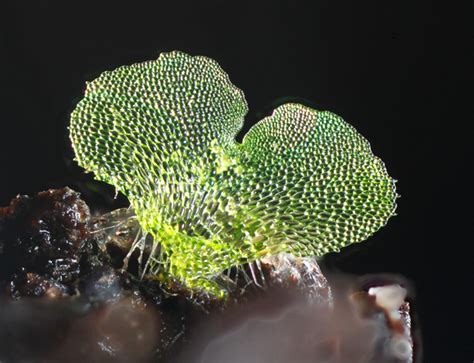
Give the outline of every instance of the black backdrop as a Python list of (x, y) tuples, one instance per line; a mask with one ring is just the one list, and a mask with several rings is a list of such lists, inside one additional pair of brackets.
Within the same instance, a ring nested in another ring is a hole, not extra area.
[(472, 8), (452, 5), (448, 8), (428, 1), (332, 1), (328, 0), (298, 1), (128, 1), (29, 1), (13, 0), (2, 3), (1, 59), (0, 180), (0, 205), (5, 205), (18, 193), (29, 194), (52, 187), (68, 185), (83, 192), (88, 202), (108, 209), (126, 202), (121, 199), (113, 202), (113, 189), (99, 187), (75, 165), (67, 136), (68, 115), (83, 94), (85, 81), (95, 78), (100, 72), (122, 65), (156, 58), (160, 52), (178, 49), (189, 53), (206, 55), (218, 61), (234, 83), (244, 91), (250, 108), (245, 129), (267, 114), (283, 99), (298, 100), (339, 114), (352, 124), (371, 142), (374, 153), (384, 160), (391, 175), (398, 180), (399, 200), (398, 216), (368, 241), (327, 259), (325, 268), (353, 273), (391, 272), (401, 274), (413, 282), (416, 293), (414, 305), (418, 314), (417, 325), (421, 330), (425, 362), (470, 362), (474, 359), (472, 326), (468, 325), (473, 305), (469, 294), (472, 289), (472, 214), (468, 209), (472, 180), (465, 175), (472, 167), (472, 160), (468, 154), (471, 144), (468, 130), (473, 114), (467, 111), (472, 93), (462, 85), (472, 83), (472, 69), (468, 69), (472, 37), (467, 20), (473, 16)]

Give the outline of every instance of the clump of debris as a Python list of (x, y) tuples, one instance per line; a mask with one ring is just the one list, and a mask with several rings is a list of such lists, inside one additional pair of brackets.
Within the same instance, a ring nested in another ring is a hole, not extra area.
[(170, 362), (356, 362), (412, 362), (414, 357), (409, 304), (406, 300), (407, 290), (397, 278), (341, 279), (330, 287), (314, 258), (298, 258), (285, 254), (269, 257), (259, 262), (257, 275), (254, 266), (246, 266), (242, 271), (229, 271), (229, 298), (221, 301), (190, 292), (181, 286), (162, 286), (159, 280), (148, 276), (141, 278), (139, 256), (132, 254), (126, 267), (123, 263), (135, 236), (137, 226), (126, 209), (93, 219), (87, 205), (74, 190), (67, 188), (44, 191), (33, 197), (19, 195), (6, 207), (0, 209), (0, 340), (0, 361), (10, 362), (29, 361)]

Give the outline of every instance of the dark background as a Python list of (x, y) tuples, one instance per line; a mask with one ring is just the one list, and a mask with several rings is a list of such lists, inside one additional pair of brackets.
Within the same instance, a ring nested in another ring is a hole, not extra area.
[(398, 180), (399, 200), (398, 216), (367, 242), (328, 257), (324, 267), (328, 270), (359, 274), (388, 272), (400, 274), (412, 281), (415, 290), (414, 307), (418, 315), (415, 323), (423, 337), (424, 362), (470, 362), (474, 361), (472, 323), (472, 214), (468, 200), (472, 194), (472, 180), (467, 175), (472, 169), (470, 126), (473, 114), (469, 109), (472, 96), (472, 61), (468, 58), (472, 53), (472, 8), (455, 5), (444, 6), (425, 1), (252, 1), (177, 1), (83, 2), (73, 1), (15, 1), (2, 2), (1, 41), (0, 204), (4, 206), (17, 194), (31, 194), (48, 188), (68, 185), (82, 192), (87, 202), (105, 209), (124, 204), (123, 198), (113, 202), (113, 189), (99, 185), (75, 165), (67, 134), (68, 115), (83, 94), (85, 81), (118, 66), (157, 58), (159, 52), (177, 49), (214, 58), (230, 76), (232, 82), (244, 91), (250, 108), (246, 121), (246, 129), (287, 98), (332, 111), (342, 116), (353, 125), (371, 142), (374, 153), (383, 159), (391, 175)]

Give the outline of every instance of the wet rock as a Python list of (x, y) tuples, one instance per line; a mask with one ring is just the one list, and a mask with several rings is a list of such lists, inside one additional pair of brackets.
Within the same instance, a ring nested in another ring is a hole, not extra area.
[[(342, 363), (349, 356), (371, 349), (372, 362), (409, 363), (414, 346), (411, 337), (411, 316), (402, 286), (392, 279), (377, 280), (362, 284), (352, 279), (342, 288), (336, 284), (330, 286), (314, 258), (299, 258), (286, 254), (269, 257), (255, 263), (227, 271), (218, 282), (230, 291), (228, 300), (217, 300), (187, 289), (178, 283), (163, 286), (158, 279), (151, 277), (140, 278), (139, 253), (132, 254), (126, 267), (123, 262), (140, 228), (131, 209), (122, 209), (94, 219), (78, 193), (68, 188), (40, 192), (34, 197), (18, 196), (6, 208), (0, 208), (0, 334), (0, 361), (12, 362), (21, 361), (178, 362), (199, 362), (200, 357), (226, 357), (226, 363), (236, 359), (256, 359), (266, 345), (282, 359), (298, 358), (298, 353)], [(233, 342), (241, 343), (253, 356), (244, 356)], [(258, 325), (250, 330), (255, 321), (276, 321), (282, 324)], [(268, 360), (262, 355), (260, 362), (278, 362), (274, 356)], [(379, 345), (371, 344), (375, 336)], [(361, 325), (360, 319), (370, 323)]]
[(381, 340), (382, 347), (378, 348), (379, 356), (374, 359), (381, 359), (385, 357), (390, 357), (394, 363), (411, 363), (413, 360), (413, 341), (411, 333), (411, 328), (410, 305), (406, 300), (407, 296), (407, 289), (403, 287), (395, 281), (389, 284), (372, 287), (362, 293), (362, 295), (365, 293), (366, 304), (370, 304), (375, 312), (373, 316), (377, 316), (377, 310), (383, 313), (385, 324), (380, 324), (380, 329), (384, 331), (379, 334), (385, 338)]
[(327, 280), (323, 274), (317, 262), (315, 257), (296, 257), (290, 254), (284, 253), (262, 259), (262, 268), (267, 271), (267, 280), (271, 282), (272, 286), (276, 286), (287, 289), (297, 289), (309, 298), (311, 302), (321, 305), (332, 305), (332, 298), (331, 289)]
[[(17, 280), (15, 284), (18, 288), (18, 275), (34, 273), (61, 284), (69, 284), (75, 281), (79, 274), (79, 250), (82, 242), (87, 234), (87, 224), (90, 217), (89, 208), (79, 197), (79, 193), (67, 188), (56, 190), (50, 190), (39, 193), (35, 197), (19, 196), (12, 200), (8, 207), (0, 208), (0, 280), (7, 282)], [(25, 278), (30, 284), (34, 283), (33, 279)]]
[(367, 280), (374, 286), (368, 289), (357, 278), (345, 276), (331, 286), (334, 293), (333, 305), (320, 304), (310, 299), (302, 299), (300, 294), (290, 294), (282, 295), (282, 290), (272, 290), (265, 296), (237, 308), (228, 309), (220, 314), (210, 314), (205, 322), (201, 321), (190, 336), (189, 343), (176, 353), (173, 362), (213, 363), (224, 362), (228, 363), (249, 362), (269, 363), (308, 362), (320, 363), (324, 362), (345, 363), (361, 362), (368, 363), (413, 363), (413, 346), (411, 338), (411, 329), (409, 305), (405, 300), (407, 291), (394, 275), (389, 285), (379, 285), (376, 275)]
[(52, 278), (48, 278), (32, 272), (22, 273), (14, 274), (6, 291), (8, 295), (14, 298), (29, 297), (38, 297), (45, 296), (49, 298), (56, 298), (68, 296), (70, 293), (70, 289), (65, 285)]
[(169, 302), (155, 281), (145, 286), (140, 279), (114, 266), (121, 258), (118, 252), (104, 249), (105, 243), (92, 227), (89, 209), (78, 193), (68, 188), (41, 192), (34, 196), (18, 196), (6, 207), (0, 209), (0, 326), (0, 360), (13, 361), (31, 360), (64, 361), (139, 361), (165, 353), (167, 347), (183, 329), (183, 312), (173, 303)]

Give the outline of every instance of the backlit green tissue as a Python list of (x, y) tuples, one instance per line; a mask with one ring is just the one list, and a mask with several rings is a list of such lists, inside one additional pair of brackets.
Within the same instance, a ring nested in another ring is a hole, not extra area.
[(288, 252), (297, 256), (320, 256), (355, 242), (363, 241), (385, 224), (394, 213), (397, 197), (394, 180), (389, 177), (382, 161), (372, 154), (369, 143), (350, 125), (335, 114), (292, 103), (281, 105), (251, 128), (241, 143), (234, 141), (248, 110), (243, 93), (231, 83), (227, 75), (214, 60), (200, 56), (193, 57), (181, 52), (162, 53), (157, 60), (126, 66), (107, 72), (88, 84), (84, 98), (79, 102), (71, 116), (70, 137), (79, 165), (95, 174), (96, 178), (113, 185), (129, 199), (143, 231), (152, 236), (155, 245), (147, 271), (149, 275), (165, 274), (191, 288), (217, 295), (221, 293), (214, 281), (224, 270), (282, 252)]

